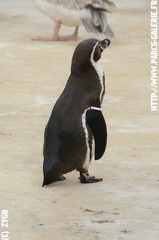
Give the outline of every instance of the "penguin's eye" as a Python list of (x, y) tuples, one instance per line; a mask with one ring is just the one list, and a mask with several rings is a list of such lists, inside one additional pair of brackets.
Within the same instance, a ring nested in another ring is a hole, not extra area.
[(103, 50), (103, 48), (100, 48), (103, 46), (100, 46), (100, 43), (96, 48), (95, 52), (94, 53), (94, 61), (97, 62), (101, 57), (101, 53)]
[(102, 45), (100, 43), (98, 46), (101, 51), (102, 53), (104, 49)]

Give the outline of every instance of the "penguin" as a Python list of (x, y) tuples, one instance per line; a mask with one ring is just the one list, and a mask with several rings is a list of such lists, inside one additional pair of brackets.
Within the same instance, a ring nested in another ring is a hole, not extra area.
[[(33, 38), (33, 40), (48, 41), (58, 41), (77, 40), (78, 34), (79, 26), (83, 24), (86, 30), (90, 32), (98, 34), (100, 33), (105, 34), (108, 36), (113, 37), (113, 31), (108, 23), (107, 16), (107, 12), (109, 12), (110, 7), (115, 7), (115, 5), (112, 1), (108, 0), (51, 0), (32, 0), (33, 4), (43, 13), (50, 18), (55, 21), (55, 25), (52, 37), (48, 38), (49, 37), (43, 37)], [(66, 26), (74, 26), (75, 28), (73, 35), (69, 36), (60, 36), (59, 34), (60, 28), (62, 24)]]
[(102, 178), (91, 177), (88, 172), (90, 162), (94, 157), (96, 161), (101, 158), (105, 152), (107, 141), (107, 127), (101, 109), (101, 105), (105, 91), (105, 76), (103, 71), (98, 62), (100, 60), (103, 50), (110, 45), (110, 39), (105, 39), (101, 41), (97, 39), (92, 38), (80, 42), (75, 49), (72, 59), (71, 68), (71, 72), (65, 87), (63, 91), (54, 106), (50, 117), (45, 129), (44, 135), (43, 158), (44, 156), (43, 167), (43, 172), (44, 178), (42, 186), (48, 185), (56, 181), (65, 180), (64, 174), (76, 170), (80, 172), (80, 183), (90, 183), (99, 182), (103, 180)]

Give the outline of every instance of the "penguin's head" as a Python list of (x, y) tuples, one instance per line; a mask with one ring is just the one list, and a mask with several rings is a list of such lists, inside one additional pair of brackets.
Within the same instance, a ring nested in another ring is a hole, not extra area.
[(91, 55), (92, 55), (93, 60), (96, 62), (101, 58), (101, 54), (104, 50), (106, 48), (110, 45), (110, 41), (109, 39), (105, 39), (101, 41), (99, 41), (97, 42), (94, 47)]
[(71, 72), (78, 71), (78, 72), (84, 70), (82, 71), (86, 71), (86, 70), (92, 62), (97, 62), (101, 57), (101, 55), (105, 48), (106, 48), (110, 45), (111, 41), (109, 39), (105, 39), (101, 41), (97, 39), (92, 38), (83, 41), (78, 44), (74, 52), (72, 60)]

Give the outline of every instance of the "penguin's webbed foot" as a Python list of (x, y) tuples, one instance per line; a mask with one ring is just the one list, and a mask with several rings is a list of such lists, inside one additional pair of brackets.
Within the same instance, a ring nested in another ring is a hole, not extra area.
[(67, 179), (62, 175), (55, 180), (57, 181), (63, 181)]
[(89, 175), (88, 171), (87, 173), (81, 173), (80, 171), (80, 182), (83, 183), (92, 183), (99, 182), (103, 180), (102, 178), (95, 178), (95, 176), (91, 176), (93, 177), (89, 176)]

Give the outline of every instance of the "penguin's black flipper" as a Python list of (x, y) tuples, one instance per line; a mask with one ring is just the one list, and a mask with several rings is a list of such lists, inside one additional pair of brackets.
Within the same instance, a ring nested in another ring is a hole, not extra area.
[(107, 130), (105, 120), (101, 111), (92, 109), (88, 109), (86, 113), (86, 122), (87, 124), (90, 128), (93, 134), (95, 141), (95, 160), (96, 160), (100, 159), (103, 155), (105, 151), (107, 142)]

